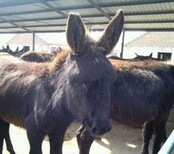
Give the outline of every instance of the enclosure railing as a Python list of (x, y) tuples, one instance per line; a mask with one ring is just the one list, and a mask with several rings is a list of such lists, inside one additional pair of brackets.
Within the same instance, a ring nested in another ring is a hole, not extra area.
[(170, 135), (167, 140), (164, 144), (161, 149), (158, 153), (159, 154), (172, 154), (172, 152), (174, 149), (174, 129), (173, 131)]

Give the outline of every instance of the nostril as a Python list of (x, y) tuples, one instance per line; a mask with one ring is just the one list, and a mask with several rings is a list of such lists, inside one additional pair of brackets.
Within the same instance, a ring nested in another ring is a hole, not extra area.
[(91, 131), (94, 135), (95, 133), (96, 135), (97, 129), (96, 127), (92, 127)]

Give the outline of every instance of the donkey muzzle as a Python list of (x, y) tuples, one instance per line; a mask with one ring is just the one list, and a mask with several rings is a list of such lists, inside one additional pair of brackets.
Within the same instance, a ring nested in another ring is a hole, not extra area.
[(95, 120), (93, 123), (93, 124), (90, 130), (91, 134), (95, 136), (99, 136), (102, 135), (107, 132), (111, 130), (111, 126), (110, 122), (105, 120), (106, 121), (102, 120), (104, 121), (99, 120)]

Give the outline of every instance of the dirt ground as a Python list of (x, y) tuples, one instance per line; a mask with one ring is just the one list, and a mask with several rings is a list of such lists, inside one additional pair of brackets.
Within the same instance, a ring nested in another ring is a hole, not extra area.
[[(112, 130), (104, 135), (103, 137), (102, 135), (102, 140), (96, 140), (92, 145), (90, 152), (90, 154), (140, 154), (141, 148), (142, 138), (141, 133), (141, 129), (137, 128), (133, 128), (119, 123), (114, 121), (110, 121), (112, 122)], [(10, 131), (11, 137), (14, 148), (17, 154), (27, 154), (29, 150), (29, 146), (25, 130), (16, 127), (12, 125), (11, 124)], [(75, 134), (76, 131), (80, 125), (79, 123), (74, 122), (67, 131), (63, 147), (63, 154), (78, 154), (78, 149)], [(174, 128), (174, 110), (173, 110), (166, 127), (167, 129), (167, 134), (169, 135), (172, 131)], [(45, 138), (45, 139), (42, 146), (43, 152), (43, 154), (49, 154), (49, 143), (47, 138)], [(9, 154), (6, 149), (6, 146), (4, 146), (3, 154)], [(151, 145), (153, 144), (150, 144), (150, 152), (152, 147)], [(174, 150), (173, 153), (174, 154)]]

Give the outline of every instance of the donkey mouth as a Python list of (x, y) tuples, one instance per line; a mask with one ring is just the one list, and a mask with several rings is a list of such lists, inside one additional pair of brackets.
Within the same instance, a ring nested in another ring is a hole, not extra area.
[(95, 124), (95, 122), (92, 123), (87, 120), (85, 120), (84, 119), (83, 124), (90, 133), (92, 137), (97, 138), (104, 134), (105, 133), (111, 130), (111, 125), (110, 124), (106, 126), (101, 124)]

